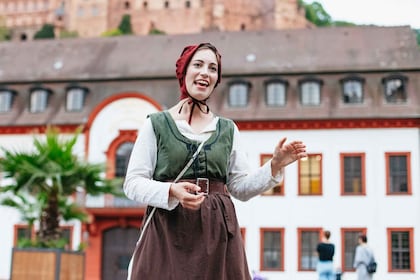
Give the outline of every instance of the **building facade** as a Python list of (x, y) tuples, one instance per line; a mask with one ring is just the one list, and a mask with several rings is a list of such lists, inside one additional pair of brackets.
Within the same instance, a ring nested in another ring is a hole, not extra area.
[[(234, 200), (251, 270), (258, 271), (269, 279), (314, 279), (317, 257), (315, 249), (324, 228), (332, 232), (331, 240), (336, 246), (334, 265), (344, 271), (345, 279), (357, 279), (352, 267), (357, 235), (365, 232), (379, 264), (376, 278), (384, 280), (418, 279), (420, 240), (419, 200), (420, 176), (420, 53), (410, 27), (362, 27), (358, 28), (331, 28), (304, 30), (220, 32), (200, 34), (152, 36), (129, 36), (109, 38), (33, 41), (25, 44), (5, 43), (0, 45), (1, 84), (0, 93), (0, 147), (29, 149), (33, 135), (49, 124), (58, 126), (63, 134), (73, 132), (80, 124), (84, 127), (75, 152), (93, 162), (107, 163), (107, 177), (123, 177), (127, 158), (148, 114), (167, 109), (177, 102), (179, 96), (175, 74), (175, 62), (184, 46), (203, 41), (210, 41), (219, 48), (223, 59), (223, 78), (208, 103), (217, 114), (233, 119), (241, 131), (243, 148), (247, 150), (251, 168), (257, 168), (269, 158), (277, 142), (286, 135), (289, 140), (300, 139), (306, 143), (310, 157), (285, 168), (284, 182), (269, 192), (245, 202)], [(138, 237), (144, 206), (124, 199), (107, 196), (97, 198), (75, 195), (86, 206), (91, 218), (88, 224), (71, 223), (62, 224), (69, 236), (69, 246), (76, 249), (81, 241), (86, 243), (86, 280), (126, 279), (126, 267)], [(0, 243), (0, 279), (9, 279), (11, 249), (25, 228), (16, 212), (9, 208), (1, 207), (2, 237)]]
[(130, 15), (133, 33), (139, 35), (146, 35), (150, 33), (163, 32), (167, 34), (179, 34), (196, 33), (212, 30), (226, 31), (306, 28), (312, 25), (306, 20), (304, 8), (300, 7), (297, 0), (267, 0), (263, 1), (241, 0), (173, 0), (169, 1), (159, 0), (150, 1), (132, 0), (27, 0), (0, 0), (0, 15), (3, 19), (5, 27), (9, 28), (12, 32), (11, 36), (14, 41), (31, 40), (36, 32), (46, 23), (53, 24), (56, 28), (57, 38), (62, 30), (78, 33), (79, 37), (98, 37), (106, 31), (116, 29), (124, 15)]

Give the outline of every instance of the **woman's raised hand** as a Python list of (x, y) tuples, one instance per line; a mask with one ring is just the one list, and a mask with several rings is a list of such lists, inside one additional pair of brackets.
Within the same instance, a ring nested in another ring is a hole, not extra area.
[(271, 163), (272, 171), (274, 177), (281, 169), (297, 160), (307, 157), (306, 149), (306, 145), (301, 141), (293, 141), (289, 143), (285, 144), (287, 138), (285, 137), (279, 141), (275, 148), (272, 159)]

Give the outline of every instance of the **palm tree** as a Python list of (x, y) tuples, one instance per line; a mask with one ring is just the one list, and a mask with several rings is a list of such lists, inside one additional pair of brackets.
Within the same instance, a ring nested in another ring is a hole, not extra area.
[[(81, 208), (68, 198), (82, 187), (86, 194), (97, 195), (108, 193), (117, 195), (121, 193), (117, 188), (118, 182), (104, 178), (104, 167), (100, 164), (91, 164), (77, 157), (73, 152), (81, 128), (72, 136), (65, 139), (61, 138), (58, 129), (48, 127), (43, 140), (35, 138), (33, 142), (35, 149), (31, 151), (16, 151), (3, 149), (4, 155), (0, 162), (0, 169), (4, 174), (4, 178), (11, 183), (0, 189), (0, 191), (8, 194), (1, 204), (17, 208), (31, 227), (34, 223), (33, 212), (35, 208), (39, 225), (36, 241), (39, 247), (52, 247), (59, 242), (61, 237), (59, 224), (61, 220), (67, 220), (75, 218), (82, 221), (86, 220), (87, 215)], [(28, 195), (33, 200), (27, 200)], [(32, 201), (33, 206), (27, 201)], [(29, 207), (32, 211), (27, 211)]]

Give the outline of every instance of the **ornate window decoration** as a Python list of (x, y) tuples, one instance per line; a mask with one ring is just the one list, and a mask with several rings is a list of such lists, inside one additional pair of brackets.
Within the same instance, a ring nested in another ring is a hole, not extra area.
[(384, 93), (385, 101), (388, 103), (405, 103), (407, 100), (407, 88), (408, 78), (404, 76), (398, 74), (394, 74), (382, 79), (382, 81), (384, 88)]
[(302, 105), (307, 106), (316, 106), (321, 104), (321, 87), (323, 83), (322, 80), (315, 78), (306, 78), (300, 81), (299, 80), (300, 96), (300, 101)]
[(267, 106), (274, 107), (286, 106), (287, 97), (287, 94), (288, 82), (284, 80), (280, 79), (273, 79), (265, 82), (265, 98)]
[(365, 79), (359, 77), (351, 76), (353, 77), (348, 77), (343, 79), (340, 81), (342, 86), (342, 99), (343, 103), (348, 104), (358, 104), (363, 103), (364, 97), (364, 85)]
[(249, 99), (249, 95), (250, 83), (245, 81), (234, 81), (229, 84), (229, 89), (228, 102), (230, 107), (245, 107), (248, 105)]
[(66, 111), (74, 112), (75, 111), (81, 111), (83, 108), (85, 102), (86, 94), (89, 92), (87, 88), (75, 85), (72, 85), (66, 88)]

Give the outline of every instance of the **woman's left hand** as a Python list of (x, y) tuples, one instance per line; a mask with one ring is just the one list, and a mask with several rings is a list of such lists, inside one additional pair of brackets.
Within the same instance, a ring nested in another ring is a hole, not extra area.
[(307, 157), (306, 149), (306, 145), (301, 141), (293, 141), (287, 144), (285, 144), (287, 137), (281, 139), (275, 148), (272, 159), (271, 164), (272, 171), (272, 175), (275, 176), (281, 169), (297, 160)]

